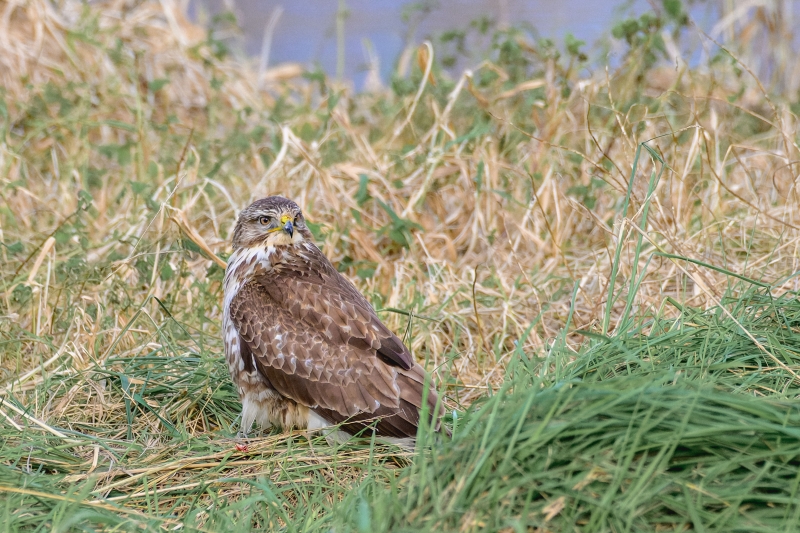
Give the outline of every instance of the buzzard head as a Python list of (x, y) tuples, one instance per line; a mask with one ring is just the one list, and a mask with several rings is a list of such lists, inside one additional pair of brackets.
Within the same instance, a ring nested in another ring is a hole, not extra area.
[(256, 201), (242, 211), (239, 216), (233, 235), (233, 249), (273, 246), (295, 244), (305, 241), (313, 241), (313, 237), (307, 227), (302, 213), (298, 205), (289, 199), (279, 196), (271, 196)]

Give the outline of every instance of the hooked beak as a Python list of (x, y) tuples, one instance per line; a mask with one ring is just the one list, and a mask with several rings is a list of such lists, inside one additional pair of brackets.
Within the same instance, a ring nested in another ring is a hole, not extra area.
[(294, 229), (293, 224), (291, 220), (288, 220), (283, 227), (283, 230), (287, 232), (290, 236), (291, 237), (293, 237), (293, 233)]

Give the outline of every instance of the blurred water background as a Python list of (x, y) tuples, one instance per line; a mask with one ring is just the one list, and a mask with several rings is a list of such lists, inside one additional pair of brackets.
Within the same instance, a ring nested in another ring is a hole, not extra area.
[[(611, 37), (612, 28), (623, 21), (649, 11), (663, 12), (670, 2), (680, 4), (697, 28), (687, 30), (675, 55), (690, 63), (700, 62), (710, 43), (700, 30), (721, 42), (731, 41), (751, 19), (773, 16), (776, 20), (767, 24), (782, 26), (796, 46), (800, 32), (794, 30), (795, 13), (800, 13), (800, 1), (794, 0), (428, 0), (407, 1), (393, 0), (187, 0), (190, 17), (206, 26), (218, 28), (217, 37), (226, 39), (234, 53), (261, 58), (264, 67), (292, 61), (312, 69), (320, 69), (330, 76), (351, 81), (359, 91), (370, 84), (385, 83), (402, 65), (403, 52), (412, 50), (424, 39), (432, 40), (437, 54), (453, 53), (452, 72), (472, 67), (480, 62), (479, 52), (486, 50), (492, 35), (500, 28), (524, 28), (538, 38), (549, 38), (563, 50), (565, 41), (574, 38), (584, 42), (586, 52), (595, 65), (613, 64), (625, 46)], [(769, 42), (754, 39), (750, 47), (770, 46)]]

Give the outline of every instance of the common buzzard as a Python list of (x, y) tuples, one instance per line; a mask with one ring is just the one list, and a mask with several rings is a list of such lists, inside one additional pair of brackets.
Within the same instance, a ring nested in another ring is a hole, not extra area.
[(272, 196), (255, 202), (241, 212), (233, 234), (233, 252), (228, 262), (224, 283), (223, 332), (227, 364), (243, 405), (241, 428), (246, 435), (254, 421), (265, 427), (276, 425), (286, 429), (321, 430), (338, 424), (340, 430), (352, 435), (364, 430), (373, 431), (379, 436), (408, 442), (416, 436), (421, 410), (425, 402), (438, 431), (443, 410), (429, 377), (397, 336), (382, 323), (371, 306), (348, 279), (341, 275), (315, 244), (298, 204), (279, 196)]

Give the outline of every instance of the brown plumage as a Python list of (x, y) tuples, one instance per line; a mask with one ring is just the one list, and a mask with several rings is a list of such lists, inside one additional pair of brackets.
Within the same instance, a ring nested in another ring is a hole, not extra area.
[(339, 425), (341, 430), (351, 434), (374, 429), (379, 436), (400, 439), (415, 438), (423, 403), (427, 401), (428, 413), (434, 413), (437, 430), (443, 409), (425, 371), (413, 358), (400, 339), (381, 322), (371, 306), (350, 281), (340, 274), (315, 245), (298, 206), (288, 199), (272, 196), (255, 202), (241, 213), (234, 232), (233, 253), (229, 260), (225, 278), (223, 319), (226, 359), (243, 404), (242, 429), (246, 433), (255, 420), (263, 426), (272, 424), (313, 430)]

